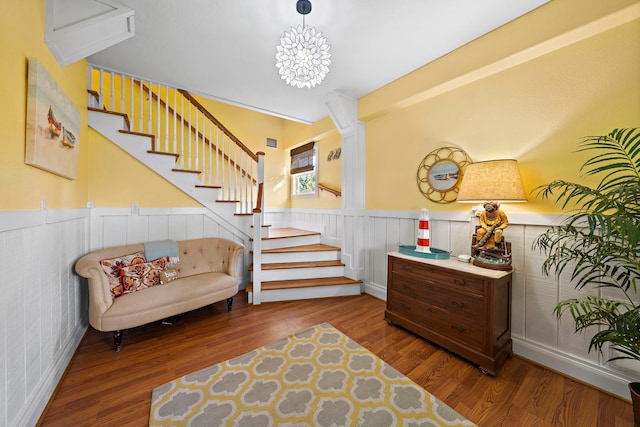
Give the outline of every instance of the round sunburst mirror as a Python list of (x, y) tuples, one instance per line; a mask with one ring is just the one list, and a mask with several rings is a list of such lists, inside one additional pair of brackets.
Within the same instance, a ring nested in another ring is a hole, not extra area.
[(417, 173), (417, 181), (418, 187), (422, 194), (428, 199), (437, 203), (450, 203), (456, 200), (459, 185), (463, 176), (466, 165), (472, 162), (465, 151), (456, 147), (442, 147), (431, 152), (423, 159), (418, 168)]

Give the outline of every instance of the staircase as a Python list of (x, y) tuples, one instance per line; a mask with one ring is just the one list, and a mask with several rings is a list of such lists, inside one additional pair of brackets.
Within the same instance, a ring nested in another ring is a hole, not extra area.
[(90, 66), (89, 81), (88, 123), (91, 127), (208, 209), (206, 214), (220, 224), (238, 231), (247, 247), (250, 243), (256, 252), (252, 255), (257, 265), (250, 267), (253, 282), (247, 288), (249, 302), (253, 304), (264, 302), (361, 294), (362, 282), (345, 277), (340, 248), (322, 244), (320, 233), (288, 228), (271, 230), (263, 224), (264, 152), (254, 153), (227, 129), (195, 98), (186, 91), (112, 71)]
[[(89, 125), (208, 208), (222, 219), (227, 218), (228, 209), (221, 208), (222, 203), (233, 206), (231, 214), (251, 216), (254, 210), (262, 208), (264, 153), (254, 153), (221, 123), (194, 97), (184, 90), (97, 67), (89, 66)], [(243, 232), (247, 233), (248, 227), (244, 226)], [(239, 221), (228, 220), (237, 225)]]
[[(348, 278), (344, 276), (344, 265), (340, 260), (341, 248), (322, 244), (320, 233), (292, 228), (269, 229), (266, 236), (262, 237), (261, 266), (261, 281), (260, 298), (261, 302), (267, 302), (353, 295), (359, 295), (362, 291), (362, 281)], [(246, 289), (249, 303), (254, 303), (254, 284), (250, 283)], [(254, 272), (254, 266), (250, 265), (249, 271)]]

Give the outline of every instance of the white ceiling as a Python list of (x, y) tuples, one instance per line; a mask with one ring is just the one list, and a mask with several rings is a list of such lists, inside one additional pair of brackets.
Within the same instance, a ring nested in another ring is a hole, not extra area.
[(302, 23), (302, 16), (296, 12), (296, 0), (116, 0), (135, 10), (135, 36), (88, 57), (90, 63), (184, 89), (202, 96), (310, 124), (328, 114), (322, 99), (333, 90), (357, 99), (520, 16), (549, 1), (546, 0), (312, 0), (312, 11), (305, 19), (307, 24), (322, 32), (331, 46), (331, 64), (329, 73), (321, 85), (311, 89), (290, 87), (280, 78), (275, 63), (275, 48), (284, 32)]

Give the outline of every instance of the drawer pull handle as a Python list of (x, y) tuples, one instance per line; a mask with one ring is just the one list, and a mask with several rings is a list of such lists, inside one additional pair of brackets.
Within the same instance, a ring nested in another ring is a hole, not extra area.
[(451, 327), (458, 332), (463, 334), (466, 333), (466, 328), (455, 325), (452, 325)]
[(404, 311), (411, 311), (411, 308), (403, 303), (401, 303), (401, 306)]
[(463, 279), (456, 279), (458, 278), (454, 279), (454, 284), (462, 286), (467, 286), (467, 281)]
[(404, 271), (413, 272), (413, 270), (410, 266), (404, 265), (402, 265), (402, 268)]
[(452, 301), (451, 303), (453, 306), (464, 310), (466, 307), (464, 303), (455, 301)]

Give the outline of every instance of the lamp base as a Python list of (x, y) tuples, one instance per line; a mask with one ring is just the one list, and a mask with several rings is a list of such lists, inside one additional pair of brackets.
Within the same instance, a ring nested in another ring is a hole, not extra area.
[(488, 258), (482, 258), (478, 257), (473, 259), (472, 263), (476, 266), (489, 269), (505, 271), (511, 271), (513, 267), (509, 264), (492, 262), (488, 262)]

